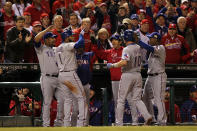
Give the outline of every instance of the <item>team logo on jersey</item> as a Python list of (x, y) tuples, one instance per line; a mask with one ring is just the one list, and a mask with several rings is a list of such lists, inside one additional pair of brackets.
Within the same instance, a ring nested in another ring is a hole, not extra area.
[(128, 59), (129, 58), (128, 54), (124, 54), (124, 58)]

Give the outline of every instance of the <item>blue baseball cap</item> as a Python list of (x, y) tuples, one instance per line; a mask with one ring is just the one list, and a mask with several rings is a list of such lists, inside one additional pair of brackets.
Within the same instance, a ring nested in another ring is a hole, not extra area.
[(121, 40), (121, 38), (119, 34), (113, 34), (110, 39), (111, 41), (114, 40), (112, 39)]
[(161, 39), (161, 35), (157, 32), (153, 32), (150, 34), (146, 36), (149, 38), (155, 38), (159, 40)]
[(61, 33), (61, 36), (63, 41), (68, 37), (72, 35), (73, 35), (73, 33), (71, 29), (66, 29), (65, 31)]
[(48, 32), (44, 34), (43, 38), (44, 40), (48, 38), (56, 38), (57, 36), (58, 35), (54, 35), (52, 32)]
[(167, 17), (164, 13), (159, 13), (158, 15), (157, 13), (156, 19), (160, 17), (161, 16), (163, 16), (165, 20)]
[(124, 31), (124, 40), (127, 41), (134, 41), (134, 36), (133, 38), (134, 32), (135, 31), (131, 30), (128, 29)]
[(131, 20), (135, 19), (139, 20), (139, 18), (137, 14), (132, 14), (130, 18), (131, 19), (133, 19)]
[(194, 92), (197, 91), (197, 86), (195, 85), (190, 88), (190, 92)]

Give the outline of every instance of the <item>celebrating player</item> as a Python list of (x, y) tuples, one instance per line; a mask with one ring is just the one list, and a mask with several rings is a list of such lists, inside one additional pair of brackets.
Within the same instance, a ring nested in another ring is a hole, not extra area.
[(77, 98), (78, 106), (80, 110), (79, 111), (77, 126), (86, 126), (86, 119), (88, 107), (86, 101), (86, 99), (84, 89), (80, 80), (77, 74), (76, 73), (77, 66), (75, 50), (76, 49), (83, 47), (84, 47), (84, 39), (82, 34), (83, 30), (82, 29), (81, 35), (80, 33), (79, 39), (76, 43), (74, 42), (64, 42), (59, 46), (55, 48), (54, 47), (55, 53), (55, 57), (56, 55), (59, 71), (59, 76), (58, 78), (60, 82), (60, 87), (65, 89), (64, 96), (64, 126), (71, 126), (70, 116), (71, 114), (72, 100), (73, 96), (72, 95)]
[[(52, 101), (55, 90), (59, 84), (58, 81), (58, 68), (56, 64), (56, 61), (54, 52), (52, 48), (55, 44), (55, 41), (56, 35), (52, 34), (54, 33), (49, 32), (53, 27), (54, 26), (49, 26), (48, 28), (41, 32), (36, 35), (34, 40), (35, 42), (35, 48), (38, 58), (41, 70), (41, 76), (40, 80), (41, 84), (41, 88), (43, 96), (43, 125), (44, 127), (48, 127), (50, 124), (50, 109), (51, 101)], [(43, 38), (44, 40), (44, 44), (41, 44), (41, 39)]]
[(119, 62), (112, 64), (113, 63), (108, 63), (107, 66), (109, 68), (117, 68), (122, 67), (122, 73), (119, 88), (117, 105), (116, 116), (116, 125), (118, 126), (122, 126), (123, 124), (123, 115), (124, 111), (125, 100), (127, 97), (127, 95), (131, 93), (132, 100), (134, 104), (143, 116), (144, 117), (147, 125), (152, 121), (152, 117), (151, 116), (148, 112), (145, 105), (144, 104), (141, 99), (142, 85), (142, 79), (140, 71), (141, 69), (141, 51), (140, 46), (139, 46), (134, 42), (138, 42), (138, 38), (136, 34), (131, 30), (126, 30), (124, 33), (124, 39), (127, 46), (123, 49), (122, 56), (121, 60)]
[(164, 99), (165, 94), (166, 82), (167, 76), (165, 72), (165, 59), (166, 55), (165, 48), (163, 45), (160, 45), (161, 37), (159, 33), (155, 32), (154, 32), (149, 35), (147, 35), (150, 39), (149, 43), (150, 45), (144, 43), (140, 41), (139, 44), (142, 47), (151, 52), (148, 59), (148, 77), (145, 84), (144, 90), (143, 99), (146, 104), (148, 110), (151, 115), (154, 116), (152, 101), (150, 101), (154, 98), (155, 103), (158, 108), (158, 112), (157, 123), (160, 125), (166, 125), (167, 119), (165, 108)]

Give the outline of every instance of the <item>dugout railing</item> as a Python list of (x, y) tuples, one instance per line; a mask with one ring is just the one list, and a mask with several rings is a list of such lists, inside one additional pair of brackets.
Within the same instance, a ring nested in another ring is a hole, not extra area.
[[(170, 90), (170, 124), (175, 124), (174, 111), (175, 95), (174, 97), (175, 86), (188, 86), (197, 85), (197, 65), (167, 65), (166, 67), (166, 71), (168, 76), (167, 85), (171, 87)], [(108, 122), (108, 106), (107, 108), (108, 102), (108, 98), (109, 94), (108, 90), (107, 90), (110, 85), (109, 82), (104, 82), (110, 80), (105, 78), (109, 78), (109, 69), (108, 71), (105, 64), (95, 64), (93, 68), (93, 76), (97, 76), (95, 79), (99, 76), (103, 79), (104, 79), (103, 81), (97, 80), (100, 84), (98, 87), (102, 87), (104, 99), (103, 100), (103, 125), (109, 125)], [(38, 64), (2, 64), (1, 63), (0, 68), (6, 71), (11, 71), (9, 70), (15, 71), (21, 75), (20, 73), (24, 71), (31, 74), (30, 75), (34, 80), (39, 80), (39, 78), (36, 78), (32, 77), (36, 73), (36, 76), (40, 76), (37, 74), (40, 73)], [(5, 82), (1, 81), (0, 84), (0, 88), (8, 88), (6, 87), (12, 88), (21, 87), (36, 88), (40, 88), (40, 83), (38, 82), (29, 82), (29, 80), (25, 82), (13, 82), (15, 81), (9, 82)], [(142, 73), (143, 79), (144, 81), (146, 77), (146, 69), (142, 69)], [(93, 77), (93, 84), (97, 85), (96, 81)], [(32, 123), (34, 126), (34, 117), (32, 114)], [(35, 93), (35, 95), (41, 96), (41, 94), (42, 93), (38, 94)], [(24, 75), (26, 73), (21, 73)], [(33, 71), (34, 73), (31, 72)]]

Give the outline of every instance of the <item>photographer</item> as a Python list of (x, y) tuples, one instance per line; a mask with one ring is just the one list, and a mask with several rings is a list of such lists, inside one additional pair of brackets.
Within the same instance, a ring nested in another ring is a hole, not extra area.
[[(24, 88), (22, 89), (17, 89), (16, 94), (15, 94), (10, 102), (10, 108), (9, 112), (8, 112), (10, 116), (19, 115), (29, 116), (32, 115), (32, 99), (29, 97), (30, 93), (29, 89), (28, 88)], [(34, 101), (34, 116), (40, 116), (41, 112), (41, 103), (39, 102)]]

